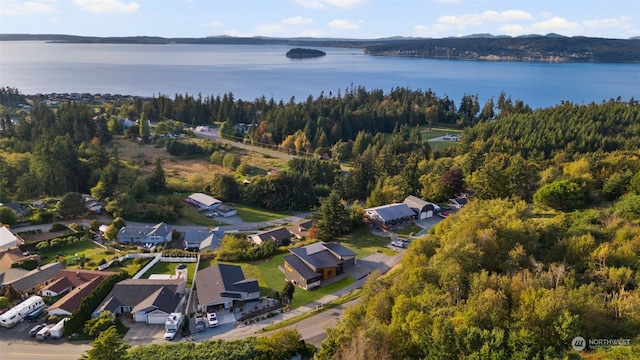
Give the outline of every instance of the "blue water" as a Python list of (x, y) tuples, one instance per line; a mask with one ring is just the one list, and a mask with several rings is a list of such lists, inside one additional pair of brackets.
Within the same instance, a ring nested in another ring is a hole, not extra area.
[(292, 47), (268, 45), (174, 45), (56, 44), (40, 42), (0, 42), (0, 86), (16, 87), (24, 94), (79, 92), (150, 96), (162, 93), (171, 96), (177, 93), (216, 95), (232, 92), (235, 99), (252, 100), (264, 95), (267, 99), (304, 101), (308, 96), (318, 97), (322, 92), (326, 95), (357, 86), (388, 91), (396, 87), (425, 90), (430, 89), (440, 97), (447, 96), (458, 104), (464, 94), (478, 94), (482, 103), (491, 97), (497, 98), (502, 90), (514, 100), (521, 99), (533, 108), (553, 106), (563, 101), (578, 103), (600, 102), (621, 97), (624, 101), (631, 98), (640, 99), (640, 64), (560, 63), (494, 62), (369, 56), (356, 49), (322, 48), (328, 56), (312, 59), (289, 59), (284, 54)]

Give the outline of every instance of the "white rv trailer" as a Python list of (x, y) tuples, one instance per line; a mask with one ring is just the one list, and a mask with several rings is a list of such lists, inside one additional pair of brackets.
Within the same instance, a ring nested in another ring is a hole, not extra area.
[(7, 328), (11, 328), (20, 322), (24, 320), (25, 317), (36, 310), (46, 307), (43, 299), (39, 296), (32, 296), (18, 304), (0, 316), (0, 326)]

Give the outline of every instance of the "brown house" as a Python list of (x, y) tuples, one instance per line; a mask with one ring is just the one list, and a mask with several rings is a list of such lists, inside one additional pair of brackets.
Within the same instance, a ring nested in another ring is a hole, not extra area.
[(285, 257), (283, 266), (285, 275), (285, 280), (291, 282), (300, 287), (307, 290), (320, 286), (321, 281), (330, 279), (342, 273), (346, 270), (355, 266), (355, 262), (356, 254), (352, 251), (338, 243), (330, 243), (318, 242), (304, 247), (290, 249), (291, 255)]

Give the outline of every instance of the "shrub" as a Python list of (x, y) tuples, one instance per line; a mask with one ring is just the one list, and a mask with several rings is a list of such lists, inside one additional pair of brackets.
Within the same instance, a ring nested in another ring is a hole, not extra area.
[(51, 232), (55, 232), (67, 230), (69, 228), (65, 225), (60, 223), (54, 223), (49, 229), (48, 231)]

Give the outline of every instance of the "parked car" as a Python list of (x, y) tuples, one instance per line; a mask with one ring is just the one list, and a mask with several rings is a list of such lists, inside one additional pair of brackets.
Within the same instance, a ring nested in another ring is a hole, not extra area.
[(217, 327), (218, 325), (218, 321), (217, 316), (215, 312), (212, 312), (207, 314), (207, 320), (209, 324), (209, 327)]
[(47, 325), (45, 324), (37, 324), (39, 325), (35, 325), (29, 332), (30, 337), (35, 337), (38, 332)]
[(403, 248), (405, 247), (405, 243), (403, 241), (399, 240), (395, 240), (391, 242), (391, 245), (397, 247)]
[(200, 316), (196, 316), (195, 319), (195, 326), (196, 332), (201, 332), (206, 330), (206, 325), (204, 317)]
[(177, 332), (177, 329), (167, 329), (165, 333), (164, 338), (166, 340), (172, 340), (174, 339)]
[(50, 333), (50, 329), (51, 325), (46, 325), (37, 332), (35, 338), (36, 336), (36, 340), (40, 341), (44, 341), (45, 340), (49, 337)]

